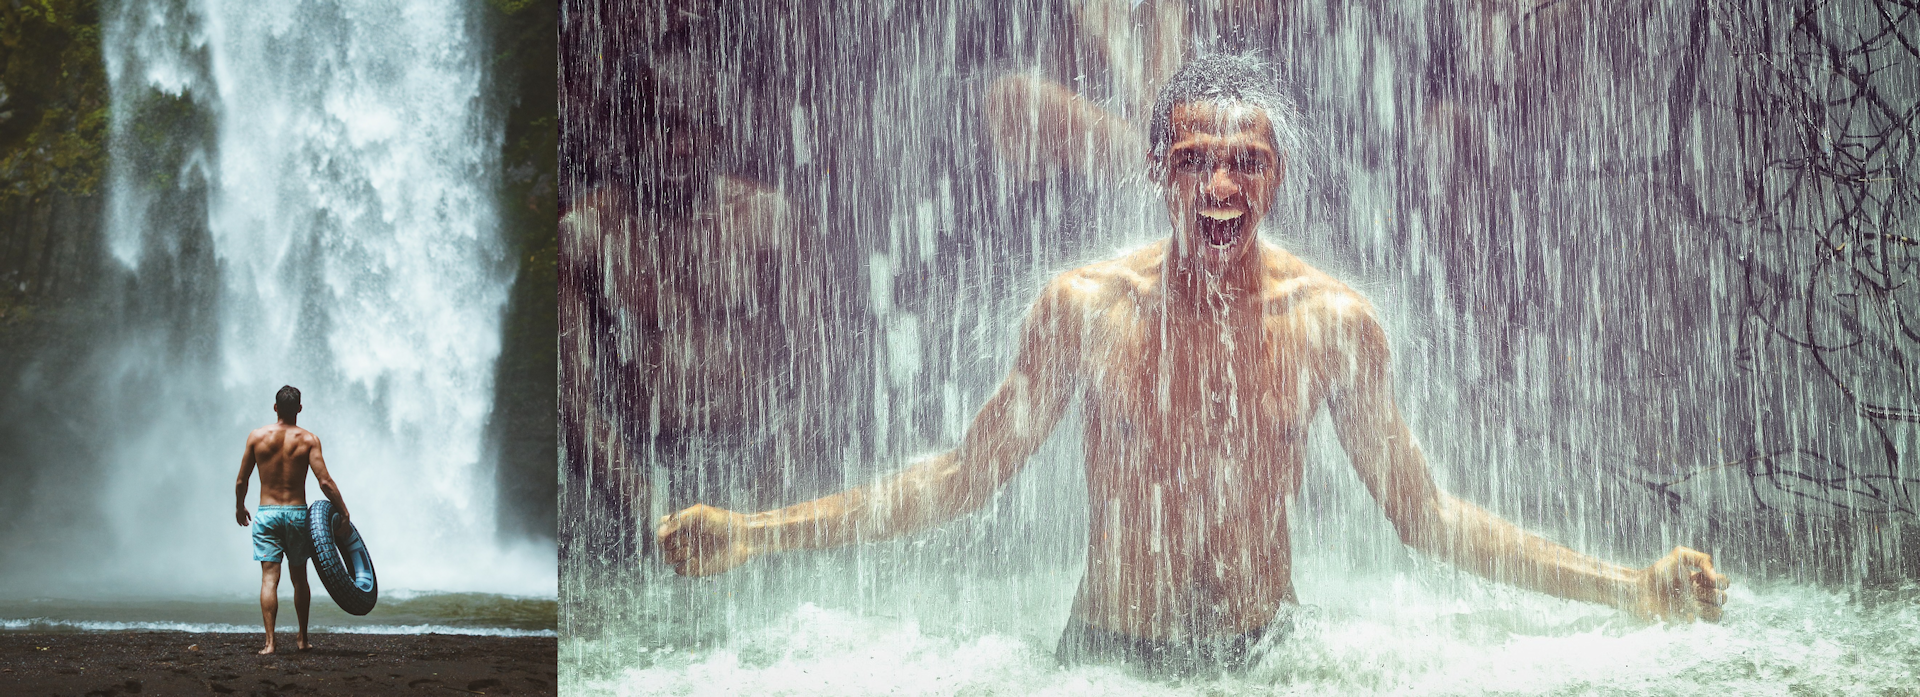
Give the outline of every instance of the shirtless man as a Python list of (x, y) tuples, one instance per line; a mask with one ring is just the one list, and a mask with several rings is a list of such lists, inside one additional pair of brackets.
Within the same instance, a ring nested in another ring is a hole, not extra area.
[[(236, 483), (236, 522), (243, 527), (251, 524), (256, 560), (262, 563), (260, 600), (266, 633), (265, 647), (257, 653), (270, 655), (276, 651), (275, 632), (282, 555), (289, 559), (299, 630), (297, 650), (309, 650), (308, 624), (311, 595), (305, 565), (311, 554), (305, 491), (307, 471), (311, 469), (323, 493), (337, 509), (342, 527), (350, 520), (348, 510), (337, 487), (327, 471), (318, 436), (296, 425), (302, 407), (299, 389), (285, 385), (277, 392), (274, 410), (278, 416), (277, 423), (250, 432)], [(261, 483), (258, 518), (250, 516), (244, 504), (250, 477), (257, 466)]]
[(1541, 538), (1439, 489), (1394, 402), (1387, 336), (1364, 297), (1257, 235), (1284, 177), (1294, 111), (1272, 87), (1256, 58), (1213, 56), (1189, 62), (1161, 92), (1150, 133), (1149, 175), (1163, 190), (1173, 226), (1171, 238), (1119, 258), (1068, 271), (1046, 286), (1030, 312), (1012, 372), (974, 418), (956, 449), (933, 456), (882, 482), (786, 508), (751, 515), (698, 505), (663, 518), (657, 532), (667, 561), (684, 575), (719, 574), (762, 554), (884, 538), (927, 527), (977, 509), (1021, 468), (1076, 398), (1084, 403), (1086, 471), (1091, 511), (1086, 569), (1058, 655), (1064, 663), (1098, 660), (1138, 663), (1153, 671), (1245, 667), (1250, 648), (1295, 600), (1285, 505), (1300, 483), (1308, 424), (1325, 407), (1351, 462), (1405, 544), (1485, 577), (1565, 598), (1608, 604), (1646, 618), (1718, 619), (1727, 581), (1704, 554), (1681, 547), (1644, 570), (1606, 563)]

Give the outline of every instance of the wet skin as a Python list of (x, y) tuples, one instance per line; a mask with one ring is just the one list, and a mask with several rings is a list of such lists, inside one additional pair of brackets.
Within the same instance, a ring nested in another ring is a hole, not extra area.
[[(297, 425), (298, 407), (290, 414), (283, 414), (275, 424), (256, 429), (249, 434), (236, 484), (236, 522), (245, 528), (253, 521), (243, 502), (252, 476), (257, 468), (261, 485), (259, 505), (306, 505), (305, 488), (307, 474), (311, 470), (325, 495), (337, 508), (342, 524), (347, 523), (349, 514), (335, 482), (327, 471), (319, 437)], [(260, 562), (262, 567), (260, 599), (266, 635), (265, 646), (259, 653), (270, 654), (276, 652), (275, 633), (278, 605), (277, 589), (282, 570), (282, 562)], [(289, 567), (299, 627), (296, 649), (309, 650), (308, 625), (311, 596), (304, 559)]]
[(774, 511), (744, 514), (699, 505), (664, 518), (657, 531), (666, 560), (687, 576), (721, 573), (763, 553), (884, 538), (940, 523), (983, 505), (1045, 440), (1075, 395), (1084, 395), (1086, 464), (1091, 517), (1087, 567), (1073, 613), (1095, 627), (1146, 638), (1236, 634), (1260, 628), (1294, 598), (1285, 504), (1298, 486), (1308, 423), (1324, 408), (1357, 472), (1407, 545), (1489, 578), (1567, 598), (1603, 603), (1649, 618), (1718, 620), (1726, 583), (1705, 554), (1680, 547), (1645, 570), (1609, 564), (1548, 541), (1439, 490), (1392, 397), (1388, 339), (1364, 297), (1255, 235), (1286, 174), (1264, 112), (1240, 104), (1190, 103), (1174, 107), (1170, 151), (1149, 168), (1165, 194), (1173, 228), (1171, 238), (1128, 255), (1064, 273), (1045, 288), (1028, 317), (1014, 369), (973, 420), (957, 449), (930, 457), (884, 482)]

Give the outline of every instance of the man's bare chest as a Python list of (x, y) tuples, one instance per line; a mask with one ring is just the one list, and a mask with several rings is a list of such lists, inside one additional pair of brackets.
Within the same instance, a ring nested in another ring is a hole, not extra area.
[(1145, 451), (1166, 460), (1205, 456), (1258, 459), (1260, 453), (1293, 448), (1304, 438), (1306, 426), (1321, 403), (1323, 391), (1310, 341), (1267, 322), (1170, 324), (1123, 318), (1095, 324), (1083, 346), (1089, 376), (1084, 389), (1090, 427), (1099, 438), (1132, 451)]

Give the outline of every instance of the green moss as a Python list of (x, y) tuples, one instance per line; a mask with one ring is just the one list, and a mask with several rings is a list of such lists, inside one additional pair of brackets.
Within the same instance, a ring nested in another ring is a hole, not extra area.
[(0, 86), (4, 87), (6, 102), (0, 108), (8, 116), (0, 121), (0, 171), (11, 185), (0, 190), (0, 210), (38, 200), (55, 191), (86, 197), (98, 193), (106, 161), (107, 87), (99, 43), (98, 13), (94, 2), (79, 0), (42, 0), (20, 4), (15, 13), (0, 13)]
[(122, 155), (133, 182), (155, 191), (167, 190), (175, 186), (180, 164), (187, 159), (190, 150), (210, 138), (212, 125), (207, 113), (196, 105), (191, 92), (173, 95), (150, 90), (133, 108), (133, 114), (129, 121), (128, 146)]
[(495, 12), (511, 17), (529, 9), (544, 6), (550, 9), (554, 3), (546, 2), (536, 2), (536, 0), (490, 0), (489, 5)]
[(0, 325), (16, 325), (34, 313), (34, 305), (47, 302), (56, 289), (77, 287), (69, 281), (84, 275), (84, 251), (92, 245), (91, 216), (80, 212), (98, 208), (107, 167), (108, 91), (99, 42), (98, 9), (94, 0), (33, 0), (16, 2), (0, 15), (0, 183), (0, 288), (8, 320)]

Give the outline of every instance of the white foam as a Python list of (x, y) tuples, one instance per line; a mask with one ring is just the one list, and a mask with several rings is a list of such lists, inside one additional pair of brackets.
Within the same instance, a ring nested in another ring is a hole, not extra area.
[[(1035, 621), (1034, 607), (1011, 601), (961, 617), (938, 610), (923, 616), (875, 616), (888, 598), (867, 598), (856, 608), (828, 608), (803, 599), (781, 611), (727, 600), (713, 606), (711, 619), (732, 627), (726, 638), (705, 649), (658, 626), (610, 627), (603, 638), (563, 640), (560, 651), (563, 692), (592, 695), (683, 694), (890, 695), (979, 694), (1096, 695), (1582, 694), (1615, 690), (1635, 694), (1851, 694), (1906, 689), (1920, 669), (1920, 607), (1909, 601), (1868, 608), (1839, 593), (1796, 584), (1735, 585), (1723, 624), (1644, 624), (1613, 610), (1496, 586), (1442, 571), (1321, 579), (1302, 586), (1302, 596), (1319, 604), (1305, 607), (1293, 636), (1270, 647), (1248, 674), (1179, 682), (1147, 678), (1113, 666), (1057, 667), (1051, 653), (1065, 615)], [(982, 597), (1017, 598), (1016, 587), (1031, 580), (1007, 580), (1007, 592), (979, 591)], [(654, 616), (658, 622), (684, 622), (697, 607)]]

